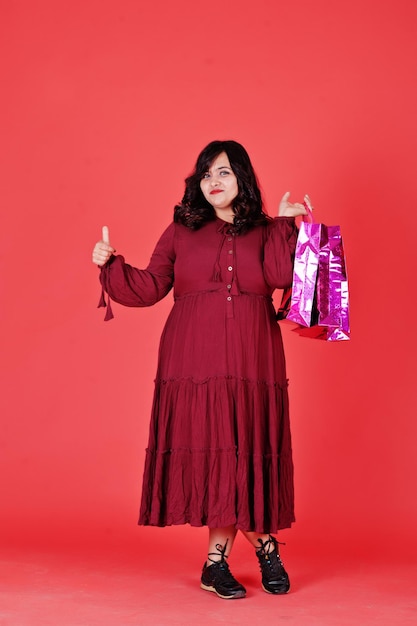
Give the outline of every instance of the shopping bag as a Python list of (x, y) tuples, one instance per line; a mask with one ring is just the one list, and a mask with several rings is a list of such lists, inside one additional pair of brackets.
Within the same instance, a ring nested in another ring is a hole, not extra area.
[(350, 336), (348, 283), (343, 243), (340, 226), (328, 226), (322, 225), (317, 283), (317, 325), (326, 329), (326, 340), (331, 341), (349, 340)]
[[(296, 247), (293, 278), (289, 308), (287, 315), (281, 310), (278, 316), (294, 322), (299, 326), (293, 330), (304, 336), (332, 341), (350, 340), (348, 283), (345, 258), (340, 226), (328, 226), (314, 222), (311, 205), (305, 201), (307, 213), (300, 226)], [(288, 292), (282, 297), (288, 299)]]
[(321, 239), (322, 225), (314, 222), (311, 210), (309, 206), (307, 216), (303, 216), (303, 220), (300, 225), (298, 236), (296, 244), (290, 305), (286, 318), (305, 327), (310, 327), (317, 323), (315, 300), (318, 271), (321, 246)]

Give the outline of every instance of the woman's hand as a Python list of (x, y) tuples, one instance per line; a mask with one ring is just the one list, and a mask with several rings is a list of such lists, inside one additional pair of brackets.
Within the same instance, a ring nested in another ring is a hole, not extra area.
[(109, 260), (111, 256), (116, 250), (110, 245), (109, 236), (109, 230), (107, 226), (102, 226), (102, 241), (97, 242), (93, 250), (92, 257), (93, 263), (101, 267)]
[[(296, 217), (307, 214), (307, 211), (305, 207), (302, 203), (291, 203), (289, 200), (290, 192), (286, 192), (282, 198), (279, 205), (278, 216), (281, 217)], [(304, 198), (307, 203), (310, 204), (307, 194)]]

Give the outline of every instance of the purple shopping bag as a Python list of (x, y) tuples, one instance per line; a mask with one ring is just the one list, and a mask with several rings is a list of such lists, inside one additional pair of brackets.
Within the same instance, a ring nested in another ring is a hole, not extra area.
[(321, 234), (322, 225), (303, 220), (300, 226), (296, 246), (290, 308), (287, 315), (287, 319), (307, 327), (313, 325), (315, 321), (314, 316), (315, 309), (314, 304), (319, 262)]
[[(308, 214), (301, 223), (296, 247), (291, 299), (287, 315), (280, 310), (279, 318), (284, 318), (297, 323), (299, 327), (295, 329), (300, 335), (332, 341), (348, 340), (350, 331), (349, 322), (349, 301), (346, 265), (340, 226), (329, 226), (314, 223), (310, 204), (305, 203)], [(284, 293), (284, 297), (288, 298), (288, 293)]]
[(348, 340), (350, 331), (349, 316), (349, 300), (346, 264), (340, 226), (328, 226), (322, 224), (318, 273), (316, 290), (317, 296), (317, 325), (326, 329), (326, 340), (331, 341)]

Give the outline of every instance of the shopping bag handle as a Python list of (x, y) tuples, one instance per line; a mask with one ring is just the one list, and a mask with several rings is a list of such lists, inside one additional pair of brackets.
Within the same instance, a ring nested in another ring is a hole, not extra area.
[(302, 216), (303, 221), (306, 222), (311, 223), (315, 223), (315, 222), (313, 214), (313, 207), (311, 203), (310, 199), (308, 195), (305, 195), (304, 199), (303, 204), (307, 212), (307, 214)]

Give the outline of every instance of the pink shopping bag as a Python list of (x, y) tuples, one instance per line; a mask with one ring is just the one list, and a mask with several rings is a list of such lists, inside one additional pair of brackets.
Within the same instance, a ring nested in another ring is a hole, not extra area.
[(310, 205), (305, 203), (308, 214), (300, 225), (295, 254), (293, 281), (291, 292), (291, 299), (287, 316), (280, 311), (279, 316), (299, 324), (296, 330), (300, 335), (332, 341), (350, 340), (348, 283), (345, 258), (340, 226), (329, 226), (315, 223)]

